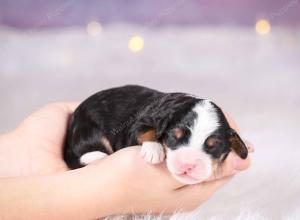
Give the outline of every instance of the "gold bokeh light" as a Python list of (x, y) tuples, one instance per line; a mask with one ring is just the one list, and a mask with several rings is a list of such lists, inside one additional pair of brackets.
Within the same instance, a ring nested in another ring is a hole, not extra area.
[(140, 52), (144, 47), (144, 39), (140, 36), (136, 35), (132, 37), (131, 37), (128, 43), (128, 46), (129, 50), (135, 53)]
[(102, 30), (102, 27), (100, 23), (95, 21), (90, 22), (88, 23), (86, 28), (88, 35), (92, 36), (90, 37), (95, 37), (99, 35)]
[(268, 20), (264, 19), (261, 19), (257, 21), (255, 27), (256, 32), (261, 35), (265, 35), (270, 33), (271, 29), (271, 26)]

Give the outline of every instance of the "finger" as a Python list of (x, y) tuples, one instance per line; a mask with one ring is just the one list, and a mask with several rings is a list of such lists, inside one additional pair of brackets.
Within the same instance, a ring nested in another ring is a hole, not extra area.
[(224, 185), (230, 181), (233, 177), (234, 176), (229, 176), (223, 178), (208, 182), (206, 182), (194, 185), (188, 185), (180, 188), (176, 190), (177, 196), (181, 198), (182, 201), (186, 201), (191, 204), (195, 204), (193, 205), (198, 204), (197, 206), (203, 202), (209, 199), (212, 195), (215, 192)]
[(79, 106), (80, 102), (76, 101), (77, 102), (66, 102), (65, 104), (68, 108), (70, 112), (74, 112), (77, 107)]
[(205, 182), (201, 184), (202, 190), (206, 191), (207, 192), (211, 195), (213, 193), (225, 184), (231, 180), (234, 176), (235, 175), (230, 175), (232, 176), (227, 176), (219, 179), (213, 180), (215, 181)]
[(244, 143), (245, 143), (249, 153), (253, 153), (255, 149), (254, 148), (253, 144), (249, 141), (246, 139), (244, 139)]
[[(176, 189), (181, 187), (187, 184), (180, 182), (172, 176), (172, 175), (167, 167), (166, 163), (164, 160), (162, 163), (156, 164), (150, 164), (139, 154), (137, 159), (139, 166), (146, 166), (146, 169), (149, 175), (150, 176), (154, 177), (155, 175), (155, 179), (160, 180), (159, 182), (164, 183), (165, 186), (169, 186), (167, 187), (170, 188)], [(139, 151), (141, 151), (141, 147), (139, 145), (138, 150)]]
[(43, 109), (54, 108), (52, 107), (56, 108), (59, 107), (60, 109), (64, 109), (63, 110), (68, 112), (69, 113), (73, 113), (75, 109), (79, 106), (80, 102), (76, 101), (72, 102), (55, 102), (48, 105), (43, 108)]
[(250, 155), (244, 160), (237, 156), (235, 153), (231, 152), (226, 159), (221, 165), (216, 165), (216, 166), (213, 173), (207, 181), (211, 181), (233, 175), (239, 172), (239, 171), (247, 169), (250, 166), (251, 162), (251, 157)]
[[(155, 180), (160, 185), (166, 188), (171, 189), (175, 189), (181, 187), (186, 184), (181, 183), (174, 178), (170, 173), (167, 167), (165, 162), (158, 164), (154, 165), (149, 163), (144, 160), (140, 154), (141, 146), (133, 146), (127, 147), (122, 149), (111, 155), (108, 157), (112, 157), (116, 156), (120, 158), (119, 160), (123, 160), (119, 163), (126, 164), (126, 168), (130, 167), (131, 172), (134, 172), (137, 180), (143, 180), (151, 178), (149, 181)], [(143, 170), (143, 172), (140, 171)]]
[(234, 174), (237, 172), (234, 167), (236, 162), (235, 161), (236, 159), (233, 153), (230, 153), (224, 162), (225, 163), (220, 164), (216, 164), (216, 165), (211, 176), (210, 177), (207, 181), (211, 181), (233, 175)]

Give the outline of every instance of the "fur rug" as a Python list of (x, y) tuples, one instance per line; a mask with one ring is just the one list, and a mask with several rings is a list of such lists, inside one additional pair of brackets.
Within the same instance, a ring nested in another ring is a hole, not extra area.
[[(164, 217), (160, 216), (156, 217), (150, 215), (144, 216), (126, 216), (108, 217), (102, 220), (167, 220), (165, 219), (174, 220), (195, 220), (199, 219), (204, 220), (224, 220), (229, 218), (219, 217), (215, 217), (201, 218), (196, 214), (182, 215), (184, 214), (175, 214), (172, 216), (168, 217)], [(251, 211), (247, 210), (249, 211), (243, 211), (235, 217), (230, 218), (230, 220), (271, 220), (274, 218), (269, 218), (257, 211)], [(300, 218), (300, 212), (299, 210), (295, 210), (288, 213), (286, 214), (281, 217), (282, 220), (299, 220)]]
[[(168, 27), (149, 30), (133, 26), (117, 25), (104, 27), (102, 32), (97, 38), (90, 38), (84, 29), (45, 30), (40, 32), (26, 32), (0, 27), (0, 79), (1, 97), (0, 132), (13, 128), (28, 114), (46, 103), (61, 100), (81, 100), (93, 93), (102, 89), (124, 84), (139, 84), (166, 91), (181, 91), (212, 99), (233, 115), (241, 129), (241, 134), (255, 145), (252, 168), (238, 175), (229, 183), (219, 191), (206, 203), (190, 214), (175, 214), (168, 219), (175, 220), (188, 220), (192, 219), (211, 220), (300, 220), (300, 147), (299, 143), (300, 119), (299, 111), (300, 107), (300, 28), (290, 28), (272, 27), (271, 35), (258, 36), (252, 27)], [(127, 50), (128, 39), (137, 31), (145, 38), (145, 49), (135, 55)], [(126, 219), (162, 219), (161, 217), (122, 217)], [(123, 219), (115, 217), (106, 219)]]

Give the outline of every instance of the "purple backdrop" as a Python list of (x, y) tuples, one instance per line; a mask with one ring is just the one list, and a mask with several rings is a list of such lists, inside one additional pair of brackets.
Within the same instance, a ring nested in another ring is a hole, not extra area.
[(198, 1), (196, 0), (150, 0), (111, 0), (107, 1), (91, 0), (50, 0), (14, 0), (0, 0), (0, 24), (23, 28), (40, 28), (58, 26), (74, 26), (83, 25), (92, 20), (98, 20), (103, 24), (124, 22), (135, 23), (151, 26), (168, 25), (172, 24), (177, 25), (219, 24), (240, 25), (253, 25), (256, 19), (261, 17), (265, 17), (271, 20), (272, 24), (293, 25), (300, 25), (300, 0), (229, 0), (225, 1), (203, 0)]

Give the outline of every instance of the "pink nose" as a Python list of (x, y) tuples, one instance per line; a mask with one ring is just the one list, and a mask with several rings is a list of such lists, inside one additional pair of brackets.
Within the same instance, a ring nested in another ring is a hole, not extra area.
[(186, 164), (182, 164), (180, 167), (182, 172), (187, 172), (193, 170), (196, 166), (196, 164), (192, 164), (184, 163)]

